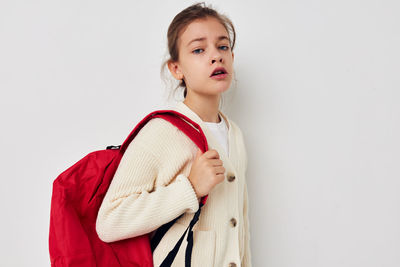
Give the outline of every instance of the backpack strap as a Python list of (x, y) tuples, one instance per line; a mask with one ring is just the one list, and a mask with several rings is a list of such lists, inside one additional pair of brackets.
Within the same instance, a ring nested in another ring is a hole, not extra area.
[(201, 202), (198, 210), (195, 214), (189, 225), (181, 237), (178, 241), (175, 246), (169, 253), (162, 263), (161, 263), (160, 267), (170, 267), (172, 264), (178, 252), (184, 237), (186, 234), (189, 229), (187, 240), (187, 242), (188, 242), (185, 253), (185, 265), (186, 267), (190, 267), (191, 265), (191, 257), (193, 245), (193, 232), (192, 230), (197, 221), (198, 221), (201, 210), (201, 208), (203, 205)]
[[(120, 151), (123, 155), (130, 143), (147, 122), (153, 118), (161, 118), (168, 121), (174, 125), (184, 133), (201, 149), (204, 154), (208, 149), (208, 144), (204, 133), (198, 124), (183, 114), (174, 110), (156, 110), (149, 114), (139, 122), (129, 135), (121, 146)], [(161, 267), (166, 267), (171, 266), (177, 254), (182, 243), (183, 239), (188, 231), (187, 242), (188, 242), (185, 254), (185, 266), (187, 267), (191, 266), (191, 254), (193, 246), (193, 228), (197, 221), (198, 221), (202, 206), (206, 203), (208, 195), (201, 198), (199, 205), (199, 207), (189, 225), (173, 249), (169, 253), (160, 266)], [(184, 215), (182, 213), (180, 216), (158, 228), (155, 234), (151, 240), (151, 250), (153, 252), (165, 234), (176, 221)]]

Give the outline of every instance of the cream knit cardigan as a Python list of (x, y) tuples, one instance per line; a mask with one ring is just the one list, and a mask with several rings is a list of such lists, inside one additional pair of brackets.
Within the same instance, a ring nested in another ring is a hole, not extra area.
[[(153, 118), (142, 128), (130, 144), (122, 158), (100, 208), (96, 224), (96, 230), (101, 240), (111, 242), (150, 233), (153, 235), (156, 229), (162, 225), (185, 213), (167, 232), (153, 253), (154, 266), (159, 266), (184, 232), (199, 207), (199, 201), (188, 178), (189, 173), (198, 148), (188, 137), (175, 126), (161, 118)], [(182, 102), (171, 108), (185, 115), (200, 125), (207, 139), (209, 149), (217, 149), (225, 169), (225, 180), (214, 187), (202, 209), (199, 220), (193, 229), (194, 235), (192, 267), (251, 266), (250, 239), (248, 216), (248, 201), (246, 181), (247, 155), (242, 132), (236, 124), (219, 110), (219, 114), (226, 120), (228, 128), (229, 156), (224, 150), (198, 115)], [(181, 267), (185, 266), (184, 261), (186, 242), (185, 238), (172, 266)]]

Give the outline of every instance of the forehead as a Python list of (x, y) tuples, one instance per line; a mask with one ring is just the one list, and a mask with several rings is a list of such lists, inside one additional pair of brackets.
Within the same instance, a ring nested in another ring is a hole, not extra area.
[(215, 18), (211, 17), (206, 17), (208, 18), (198, 19), (193, 21), (184, 29), (179, 38), (181, 45), (186, 46), (192, 40), (196, 38), (203, 37), (213, 40), (222, 35), (229, 37), (227, 32), (225, 28), (220, 21)]

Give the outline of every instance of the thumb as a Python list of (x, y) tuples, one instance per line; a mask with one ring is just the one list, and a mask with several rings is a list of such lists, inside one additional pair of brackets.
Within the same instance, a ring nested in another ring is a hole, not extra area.
[(196, 154), (196, 158), (200, 157), (203, 153), (202, 153), (201, 149), (198, 149)]

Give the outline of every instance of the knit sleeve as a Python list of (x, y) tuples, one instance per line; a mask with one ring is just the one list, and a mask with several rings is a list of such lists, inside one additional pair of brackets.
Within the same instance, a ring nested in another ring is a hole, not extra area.
[(96, 223), (96, 230), (99, 238), (105, 242), (111, 242), (141, 235), (151, 232), (185, 212), (193, 213), (197, 211), (199, 207), (199, 201), (193, 188), (187, 177), (180, 173), (173, 182), (165, 186), (154, 187), (156, 179), (159, 173), (160, 165), (159, 159), (154, 155), (152, 151), (141, 142), (135, 142), (136, 137), (129, 145), (122, 158), (107, 192), (100, 207)]
[(244, 255), (242, 262), (242, 266), (245, 267), (251, 267), (251, 259), (250, 240), (250, 231), (248, 213), (248, 197), (247, 188), (247, 184), (245, 181), (244, 188), (244, 202), (243, 206), (244, 226), (244, 230), (245, 236), (244, 243), (245, 241), (244, 248), (245, 248)]

